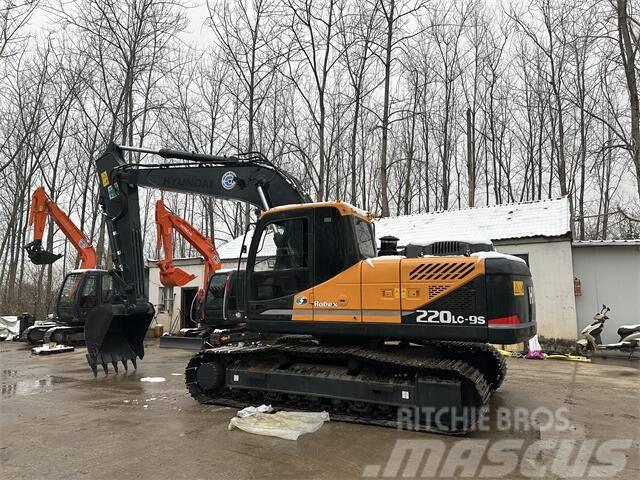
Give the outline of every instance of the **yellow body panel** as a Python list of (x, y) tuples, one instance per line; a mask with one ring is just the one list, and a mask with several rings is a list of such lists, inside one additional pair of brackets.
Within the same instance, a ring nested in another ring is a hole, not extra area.
[(413, 258), (403, 259), (400, 266), (402, 286), (402, 311), (412, 311), (445, 296), (477, 277), (484, 274), (484, 262), (474, 257), (439, 257), (437, 258)]
[(400, 281), (400, 257), (380, 257), (361, 262), (362, 299), (363, 311), (363, 322), (400, 323), (401, 292)]
[[(294, 298), (294, 313), (291, 320), (337, 321), (348, 322), (361, 322), (361, 314), (360, 262), (325, 282), (297, 294)], [(305, 298), (306, 302), (302, 304), (300, 298)]]
[(294, 295), (292, 320), (306, 321), (396, 323), (400, 323), (402, 312), (411, 312), (449, 294), (468, 282), (485, 273), (484, 262), (474, 257), (448, 257), (404, 258), (397, 256), (388, 256), (361, 261), (334, 277), (318, 285)]

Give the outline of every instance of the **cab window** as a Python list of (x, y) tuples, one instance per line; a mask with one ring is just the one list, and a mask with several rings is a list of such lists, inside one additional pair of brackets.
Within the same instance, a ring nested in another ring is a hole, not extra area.
[(107, 274), (102, 276), (101, 283), (101, 303), (108, 303), (112, 302), (113, 292), (113, 285), (111, 276)]
[(354, 264), (360, 259), (355, 249), (350, 230), (350, 217), (341, 215), (337, 209), (331, 208), (319, 208), (315, 210), (315, 243), (318, 247), (314, 249), (315, 263), (315, 285), (330, 279)]
[(267, 224), (260, 234), (255, 264), (253, 270), (251, 283), (253, 291), (252, 298), (259, 300), (273, 299), (292, 295), (311, 286), (309, 252), (309, 223), (308, 218), (299, 218), (279, 220)]
[(362, 219), (355, 217), (355, 231), (358, 245), (361, 258), (371, 258), (376, 256), (376, 243), (375, 241), (372, 227), (370, 223)]
[(86, 281), (83, 287), (82, 292), (80, 296), (79, 303), (79, 308), (94, 308), (97, 304), (97, 277), (93, 276), (89, 276)]

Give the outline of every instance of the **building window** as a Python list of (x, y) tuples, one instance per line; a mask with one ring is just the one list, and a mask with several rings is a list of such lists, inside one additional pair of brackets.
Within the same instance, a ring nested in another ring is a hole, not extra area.
[(172, 314), (173, 311), (174, 295), (173, 287), (168, 287), (160, 286), (158, 299), (159, 297), (158, 312), (161, 313), (167, 313)]
[(529, 257), (528, 253), (524, 253), (526, 254), (514, 254), (512, 255), (521, 259), (525, 262), (528, 267), (529, 265)]

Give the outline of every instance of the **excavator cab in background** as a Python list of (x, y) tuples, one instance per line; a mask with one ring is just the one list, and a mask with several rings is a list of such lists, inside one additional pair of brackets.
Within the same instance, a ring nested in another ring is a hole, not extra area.
[[(530, 271), (522, 259), (485, 250), (461, 255), (378, 255), (371, 214), (343, 202), (311, 202), (297, 180), (256, 153), (224, 157), (168, 150), (153, 150), (112, 145), (97, 161), (101, 201), (110, 237), (116, 287), (126, 298), (126, 309), (115, 308), (101, 316), (90, 313), (91, 332), (87, 327), (88, 360), (93, 369), (122, 344), (108, 342), (108, 335), (128, 329), (141, 337), (126, 340), (140, 359), (145, 352), (136, 351), (154, 313), (144, 293), (142, 242), (137, 189), (142, 186), (247, 202), (262, 209), (247, 253), (239, 315), (245, 315), (249, 332), (282, 334), (276, 343), (205, 349), (192, 357), (184, 372), (189, 393), (200, 402), (240, 407), (264, 400), (276, 407), (331, 411), (332, 419), (445, 433), (465, 434), (478, 428), (492, 392), (501, 386), (506, 371), (503, 357), (489, 343), (511, 344), (529, 340), (536, 332), (534, 295)], [(158, 165), (128, 164), (122, 156), (125, 149), (187, 161)]]
[(51, 264), (62, 256), (42, 249), (42, 240), (47, 219), (50, 216), (76, 249), (80, 263), (80, 269), (69, 273), (65, 279), (56, 299), (53, 320), (32, 325), (23, 331), (22, 338), (30, 344), (34, 344), (54, 342), (67, 345), (84, 343), (84, 325), (88, 312), (101, 303), (102, 283), (101, 278), (106, 275), (104, 286), (110, 285), (109, 290), (113, 291), (110, 278), (106, 271), (95, 269), (97, 262), (96, 252), (84, 234), (58, 206), (47, 195), (43, 186), (33, 192), (31, 203), (29, 223), (34, 229), (34, 240), (24, 247), (32, 263), (38, 265)]
[(220, 346), (232, 343), (254, 341), (259, 340), (261, 335), (246, 330), (246, 317), (243, 310), (242, 296), (244, 289), (244, 270), (223, 269), (217, 271), (209, 277), (206, 290), (200, 290), (195, 298), (190, 310), (190, 318), (195, 326), (191, 328), (182, 328), (178, 335), (163, 335), (160, 339), (160, 348), (179, 348), (193, 350), (198, 350)]

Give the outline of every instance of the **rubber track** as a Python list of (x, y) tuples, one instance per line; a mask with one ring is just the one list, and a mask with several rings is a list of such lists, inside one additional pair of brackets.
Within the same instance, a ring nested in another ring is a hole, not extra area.
[(474, 356), (483, 355), (488, 364), (489, 370), (483, 372), (492, 391), (496, 390), (502, 385), (507, 373), (507, 364), (505, 359), (496, 348), (489, 344), (476, 342), (427, 340), (429, 341), (425, 341), (415, 342), (421, 345), (434, 348), (440, 351), (449, 358), (457, 358), (477, 367), (472, 360)]
[[(306, 358), (316, 360), (327, 357), (333, 360), (340, 359), (345, 362), (350, 359), (365, 362), (373, 367), (395, 369), (405, 372), (418, 373), (422, 376), (432, 377), (444, 382), (459, 380), (472, 392), (473, 402), (470, 406), (477, 408), (472, 421), (466, 424), (464, 429), (454, 430), (439, 430), (435, 426), (423, 424), (414, 429), (450, 435), (463, 435), (475, 430), (486, 411), (491, 389), (481, 372), (467, 363), (457, 359), (421, 357), (401, 351), (388, 352), (357, 347), (327, 347), (311, 345), (306, 340), (295, 345), (293, 339), (282, 345), (259, 345), (247, 347), (225, 347), (202, 351), (190, 359), (185, 372), (185, 382), (188, 390), (192, 397), (201, 403), (207, 404), (211, 403), (241, 408), (247, 405), (251, 398), (241, 399), (243, 390), (226, 388), (218, 395), (212, 398), (197, 385), (196, 369), (202, 364), (215, 360), (224, 360), (228, 363), (242, 358), (250, 359), (266, 355), (292, 355), (298, 358)], [(393, 409), (394, 415), (381, 418), (369, 415), (355, 415), (348, 411), (355, 403), (342, 400), (342, 410), (336, 410), (330, 402), (323, 404), (323, 408), (328, 407), (333, 419), (337, 420), (399, 428), (397, 420), (397, 411)], [(302, 401), (278, 403), (274, 402), (276, 407), (303, 409), (313, 408), (313, 404), (309, 406)]]

